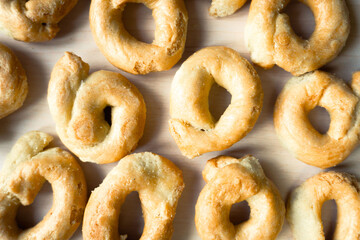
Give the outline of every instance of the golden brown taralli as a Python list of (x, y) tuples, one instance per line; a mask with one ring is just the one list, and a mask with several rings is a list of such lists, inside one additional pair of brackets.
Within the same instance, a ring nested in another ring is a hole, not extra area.
[[(189, 158), (193, 158), (207, 152), (223, 150), (228, 148), (241, 139), (251, 130), (257, 120), (262, 108), (263, 94), (260, 80), (257, 73), (248, 61), (240, 56), (237, 52), (229, 48), (223, 47), (208, 47), (197, 52), (187, 59), (176, 73), (172, 84), (171, 91), (170, 112), (171, 118), (169, 121), (170, 131), (182, 153)], [(215, 82), (229, 91), (232, 96), (231, 102), (217, 123), (215, 122), (209, 110), (208, 98), (211, 87)]]
[(114, 240), (125, 239), (127, 236), (120, 236), (118, 230), (118, 221), (121, 207), (127, 195), (134, 191), (138, 191), (143, 211), (144, 223), (144, 227), (142, 235), (140, 239), (145, 240), (163, 240), (170, 239), (173, 231), (173, 227), (172, 223), (174, 218), (178, 201), (184, 187), (182, 173), (170, 160), (152, 153), (147, 152), (129, 155), (122, 159), (118, 164), (106, 177), (101, 185), (93, 191), (91, 195), (85, 211), (83, 226), (83, 236), (84, 240), (94, 240), (103, 239)]
[(168, 70), (176, 64), (181, 57), (184, 50), (186, 38), (188, 18), (186, 9), (183, 0), (137, 0), (136, 3), (142, 3), (153, 11), (153, 15), (156, 27), (154, 41), (150, 44), (139, 41), (127, 32), (122, 21), (122, 16), (126, 3), (135, 1), (125, 0), (92, 0), (90, 10), (90, 25), (94, 39), (97, 45), (109, 61), (112, 64), (118, 68), (133, 74), (146, 74), (151, 72)]
[(286, 216), (291, 228), (295, 240), (308, 240), (310, 239), (325, 240), (321, 216), (321, 212), (322, 206), (325, 201), (334, 199), (337, 205), (337, 222), (333, 237), (334, 240), (356, 240), (360, 239), (360, 187), (358, 182), (355, 177), (347, 173), (325, 172), (314, 176), (305, 182), (291, 193), (288, 203)]
[[(334, 166), (342, 162), (352, 151), (359, 144), (360, 122), (359, 96), (360, 92), (360, 72), (354, 75), (351, 89), (340, 79), (330, 74), (320, 71), (315, 71), (298, 77), (294, 77), (288, 81), (278, 98), (275, 106), (274, 115), (274, 123), (277, 134), (283, 144), (294, 154), (297, 159), (314, 166), (322, 168), (326, 168)], [(331, 120), (328, 131), (324, 134), (319, 133), (311, 124), (308, 118), (308, 113), (317, 106), (322, 106), (329, 112)]]
[[(52, 72), (48, 90), (48, 101), (50, 110), (56, 125), (57, 132), (62, 142), (83, 161), (93, 162), (102, 164), (117, 161), (124, 156), (136, 148), (138, 141), (142, 136), (145, 124), (146, 112), (145, 104), (142, 96), (136, 87), (123, 76), (118, 73), (107, 71), (98, 71), (89, 75), (89, 66), (74, 54), (66, 52), (64, 56), (57, 62)], [(111, 127), (105, 119), (104, 111), (105, 107), (111, 107)]]
[[(271, 181), (265, 176), (260, 164), (255, 157), (249, 155), (239, 159), (226, 156), (221, 156), (208, 161), (203, 172), (203, 178), (207, 183), (199, 195), (196, 205), (195, 219), (196, 227), (201, 239), (206, 240), (212, 240), (216, 239), (227, 240), (239, 239), (256, 240), (274, 240), (281, 230), (285, 216), (285, 206), (278, 191)], [(231, 205), (245, 200), (248, 202), (251, 212), (248, 220), (239, 224), (234, 226), (230, 221), (229, 217)]]
[[(86, 196), (87, 192), (85, 179), (82, 170), (71, 154), (59, 148), (44, 149), (52, 140), (51, 136), (45, 133), (39, 132), (29, 132), (20, 138), (14, 146), (6, 159), (0, 175), (0, 239), (5, 240), (25, 240), (34, 239), (38, 240), (61, 239), (69, 239), (80, 224), (82, 220), (84, 210), (86, 202)], [(16, 218), (17, 210), (20, 205), (31, 205), (46, 179), (51, 184), (53, 191), (53, 205), (49, 211), (40, 222), (33, 227), (25, 230), (20, 229), (16, 223)]]
[(12, 51), (4, 45), (0, 44), (0, 119), (10, 114), (15, 111), (22, 106), (28, 92), (28, 88), (27, 77), (23, 68), (20, 62)]
[(36, 42), (45, 41), (53, 39), (59, 30), (58, 24), (64, 16), (66, 16), (71, 9), (77, 4), (77, 0), (30, 0), (26, 1), (22, 0), (0, 0), (0, 30), (2, 30), (14, 39), (27, 42)]
[(289, 16), (282, 12), (290, 1), (288, 0), (252, 0), (245, 31), (245, 38), (247, 46), (250, 51), (252, 61), (257, 64), (265, 68), (272, 68), (275, 64), (296, 76), (318, 69), (336, 57), (340, 52), (344, 46), (350, 31), (350, 23), (348, 11), (344, 0), (299, 0), (310, 8), (314, 15), (316, 26), (313, 33), (309, 39), (303, 39), (295, 34), (290, 23)]

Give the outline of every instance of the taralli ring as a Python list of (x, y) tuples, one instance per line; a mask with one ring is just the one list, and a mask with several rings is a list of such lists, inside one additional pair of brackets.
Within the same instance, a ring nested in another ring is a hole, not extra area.
[(328, 172), (321, 173), (309, 179), (291, 193), (288, 203), (286, 216), (291, 228), (295, 240), (307, 240), (312, 239), (325, 240), (321, 216), (321, 210), (322, 206), (325, 201), (334, 199), (337, 205), (337, 224), (334, 232), (333, 239), (352, 240), (358, 240), (360, 236), (360, 185), (354, 176), (346, 173)]
[[(360, 124), (360, 110), (359, 106), (360, 86), (360, 72), (353, 75), (352, 90), (340, 79), (325, 72), (317, 71), (298, 77), (294, 77), (288, 81), (278, 98), (275, 106), (274, 115), (274, 122), (276, 131), (278, 136), (284, 145), (294, 154), (297, 159), (314, 166), (321, 168), (326, 168), (334, 166), (342, 162), (352, 151), (359, 142)], [(320, 106), (325, 108), (329, 112), (331, 120), (328, 131), (324, 134), (319, 133), (311, 124), (307, 115), (315, 106)]]
[(160, 239), (165, 240), (170, 239), (173, 231), (172, 223), (174, 218), (178, 201), (184, 187), (182, 172), (172, 162), (165, 158), (155, 154), (147, 152), (129, 155), (122, 159), (118, 164), (106, 177), (101, 185), (92, 192), (85, 210), (83, 226), (83, 236), (84, 240), (90, 240), (107, 239), (111, 240), (120, 239), (125, 239), (127, 236), (119, 236), (118, 227), (118, 221), (121, 207), (127, 195), (134, 191), (138, 191), (143, 211), (144, 223), (144, 227), (141, 239), (155, 240)]
[(4, 45), (0, 44), (0, 119), (6, 116), (15, 111), (22, 106), (28, 92), (28, 87), (27, 78), (24, 70), (20, 62), (11, 50)]
[[(77, 56), (67, 52), (57, 63), (52, 72), (48, 90), (48, 101), (51, 113), (55, 121), (57, 132), (62, 142), (83, 161), (93, 162), (102, 164), (117, 161), (124, 156), (136, 148), (137, 144), (143, 133), (146, 115), (146, 108), (142, 95), (133, 84), (128, 81), (125, 77), (118, 73), (107, 71), (98, 71), (89, 75), (89, 66)], [(111, 106), (111, 121), (109, 124), (105, 119), (104, 109)]]
[(146, 74), (151, 72), (168, 70), (178, 62), (183, 53), (186, 39), (188, 18), (186, 9), (183, 0), (140, 0), (135, 2), (142, 3), (153, 11), (153, 15), (156, 27), (155, 34), (155, 38), (152, 44), (150, 44), (139, 41), (127, 32), (122, 22), (122, 16), (126, 3), (134, 1), (126, 0), (92, 0), (90, 10), (90, 25), (94, 39), (97, 45), (109, 61), (112, 64), (118, 68), (133, 74)]
[[(71, 154), (59, 148), (44, 149), (52, 140), (51, 136), (45, 133), (39, 132), (29, 132), (20, 138), (14, 146), (7, 157), (0, 175), (0, 240), (29, 239), (45, 240), (54, 239), (69, 239), (78, 227), (82, 219), (86, 201), (86, 196), (87, 192), (85, 179), (82, 170)], [(17, 210), (20, 205), (31, 205), (46, 180), (50, 183), (53, 191), (53, 204), (50, 210), (38, 224), (31, 228), (22, 231), (16, 224), (16, 219)]]
[[(246, 156), (240, 159), (225, 156), (221, 156), (208, 161), (203, 172), (203, 178), (207, 183), (200, 193), (196, 204), (195, 221), (196, 227), (201, 239), (206, 240), (220, 239), (225, 240), (237, 239), (258, 240), (272, 240), (276, 238), (282, 227), (285, 216), (285, 206), (278, 191), (271, 181), (266, 178), (260, 164), (257, 159), (252, 156)], [(245, 200), (248, 202), (251, 212), (248, 220), (235, 226), (230, 222), (229, 217), (231, 205)]]
[(308, 40), (303, 39), (295, 34), (292, 28), (288, 17), (285, 13), (281, 13), (290, 0), (275, 0), (271, 1), (265, 0), (252, 0), (245, 31), (245, 38), (247, 46), (250, 51), (252, 61), (257, 64), (265, 68), (272, 68), (275, 64), (294, 75), (298, 76), (317, 69), (329, 62), (337, 56), (344, 46), (350, 31), (350, 23), (348, 11), (344, 0), (301, 0), (301, 2), (307, 5), (312, 11), (314, 15), (316, 26), (314, 31)]
[[(208, 47), (197, 52), (185, 61), (175, 75), (171, 89), (171, 94), (170, 111), (171, 117), (169, 124), (171, 133), (183, 155), (192, 158), (207, 152), (223, 150), (228, 148), (241, 139), (250, 131), (256, 122), (262, 108), (263, 94), (260, 80), (256, 72), (252, 66), (234, 50), (224, 47)], [(215, 82), (229, 91), (232, 96), (231, 102), (216, 124), (209, 110), (208, 98), (211, 87)]]
[(17, 40), (28, 42), (36, 42), (45, 41), (53, 39), (59, 30), (58, 24), (64, 16), (66, 16), (71, 9), (77, 4), (77, 0), (29, 0), (25, 1), (21, 0), (14, 0), (10, 1), (6, 0), (0, 0), (0, 28), (13, 38)]

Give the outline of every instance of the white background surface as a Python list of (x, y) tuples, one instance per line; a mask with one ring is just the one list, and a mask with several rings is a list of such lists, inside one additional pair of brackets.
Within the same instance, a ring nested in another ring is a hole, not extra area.
[[(275, 133), (272, 116), (276, 98), (285, 83), (292, 75), (277, 67), (267, 71), (255, 66), (260, 76), (264, 92), (264, 104), (262, 112), (253, 130), (243, 139), (225, 151), (209, 153), (195, 159), (190, 160), (182, 156), (168, 130), (169, 108), (169, 91), (174, 74), (184, 60), (197, 50), (207, 46), (222, 45), (233, 48), (249, 60), (249, 53), (245, 46), (244, 37), (244, 30), (249, 7), (249, 2), (233, 15), (222, 19), (215, 19), (208, 16), (207, 10), (210, 4), (209, 0), (185, 0), (189, 15), (188, 34), (186, 48), (183, 57), (177, 65), (167, 72), (153, 73), (143, 76), (137, 76), (122, 72), (111, 65), (100, 52), (94, 42), (89, 28), (88, 15), (90, 0), (79, 0), (78, 4), (60, 24), (61, 30), (54, 40), (43, 43), (26, 43), (15, 41), (1, 33), (0, 42), (11, 48), (16, 54), (26, 70), (29, 84), (29, 94), (22, 108), (6, 118), (0, 120), (0, 162), (2, 166), (7, 153), (18, 138), (28, 131), (39, 130), (52, 134), (55, 138), (53, 146), (63, 146), (56, 135), (54, 123), (50, 115), (47, 103), (47, 86), (52, 68), (65, 51), (72, 51), (83, 58), (91, 67), (91, 72), (102, 69), (120, 72), (136, 85), (143, 95), (147, 106), (147, 117), (144, 135), (135, 152), (151, 151), (164, 156), (171, 160), (182, 170), (186, 186), (179, 203), (175, 219), (173, 239), (199, 239), (194, 224), (195, 205), (198, 195), (204, 184), (201, 172), (207, 160), (220, 154), (240, 157), (246, 154), (252, 154), (259, 159), (266, 174), (279, 189), (284, 200), (286, 200), (290, 191), (308, 178), (322, 170), (306, 165), (292, 157), (291, 153), (281, 145)], [(356, 0), (347, 0), (352, 24), (351, 34), (343, 51), (334, 61), (326, 65), (323, 69), (337, 75), (349, 83), (352, 73), (360, 68), (360, 14), (360, 3)], [(130, 4), (125, 10), (125, 21), (129, 31), (142, 40), (152, 42), (154, 26), (150, 10), (140, 4)], [(32, 226), (44, 216), (52, 203), (52, 189), (47, 183), (31, 206), (19, 208), (18, 221), (22, 226)], [(139, 201), (135, 193), (130, 195), (125, 204), (124, 210), (121, 214), (120, 227), (121, 233), (129, 233), (129, 239), (137, 239), (142, 233), (142, 219)], [(296, 1), (290, 4), (287, 10), (297, 32), (306, 37), (310, 35), (314, 26), (313, 18), (309, 9)], [(102, 165), (87, 163), (81, 163), (86, 176), (89, 192), (100, 184), (104, 177), (117, 163)], [(211, 111), (218, 116), (225, 109), (230, 100), (230, 96), (224, 89), (214, 86), (210, 97)], [(359, 149), (356, 149), (344, 162), (331, 170), (346, 171), (360, 177)], [(327, 223), (325, 228), (333, 231), (336, 221), (335, 204), (326, 204), (323, 216)], [(325, 131), (328, 123), (325, 111), (321, 111), (314, 115), (316, 126)], [(278, 239), (293, 239), (286, 221)], [(234, 209), (238, 215), (237, 220), (243, 219), (247, 211), (242, 207)], [(81, 239), (81, 227), (71, 239)]]

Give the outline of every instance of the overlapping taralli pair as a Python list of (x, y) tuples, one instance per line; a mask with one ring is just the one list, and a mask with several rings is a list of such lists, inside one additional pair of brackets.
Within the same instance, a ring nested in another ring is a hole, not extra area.
[[(315, 29), (310, 38), (306, 40), (296, 35), (292, 29), (288, 16), (282, 12), (290, 1), (288, 0), (252, 0), (245, 30), (245, 38), (246, 44), (251, 54), (252, 61), (262, 67), (267, 69), (273, 67), (275, 64), (294, 75), (298, 76), (317, 69), (329, 62), (337, 56), (344, 46), (350, 31), (350, 25), (349, 14), (344, 0), (301, 0), (301, 2), (307, 5), (312, 11), (314, 15), (316, 25)], [(244, 4), (247, 0), (213, 0), (209, 11), (212, 16), (217, 16), (222, 17), (232, 14)]]
[[(196, 206), (195, 223), (200, 236), (204, 240), (221, 239), (225, 240), (240, 239), (268, 240), (275, 239), (281, 230), (284, 221), (285, 211), (284, 204), (276, 187), (265, 176), (257, 159), (251, 156), (246, 156), (239, 159), (226, 156), (221, 156), (208, 161), (203, 172), (203, 177), (207, 183), (200, 194)], [(360, 236), (360, 186), (355, 177), (347, 173), (329, 172), (322, 172), (309, 179), (291, 193), (288, 203), (286, 215), (292, 230), (294, 239), (298, 240), (319, 239), (325, 240), (321, 216), (321, 211), (323, 203), (328, 200), (334, 199), (338, 205), (337, 223), (333, 239), (357, 240)], [(230, 208), (235, 203), (244, 200), (248, 201), (251, 211), (248, 220), (234, 226), (229, 219)]]
[[(65, 240), (70, 238), (80, 224), (82, 220), (86, 202), (87, 188), (83, 172), (78, 164), (71, 154), (59, 148), (52, 148), (44, 150), (52, 140), (51, 136), (45, 133), (39, 132), (29, 132), (20, 138), (14, 146), (5, 161), (0, 174), (0, 239), (4, 240), (27, 239), (60, 239)], [(17, 210), (20, 205), (30, 205), (34, 200), (46, 180), (51, 184), (53, 191), (53, 205), (49, 211), (40, 222), (33, 227), (25, 230), (20, 229), (16, 223), (16, 216)]]
[(28, 92), (28, 86), (26, 73), (18, 59), (12, 51), (4, 45), (0, 44), (0, 119), (6, 116), (15, 111), (22, 106)]
[(66, 16), (71, 9), (77, 4), (77, 0), (31, 0), (27, 1), (17, 0), (12, 1), (0, 0), (0, 29), (2, 30), (14, 39), (27, 42), (36, 42), (45, 41), (53, 39), (59, 30), (58, 24), (64, 16)]

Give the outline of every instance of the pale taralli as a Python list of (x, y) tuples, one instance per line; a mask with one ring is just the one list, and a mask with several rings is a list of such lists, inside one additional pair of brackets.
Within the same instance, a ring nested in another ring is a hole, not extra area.
[(295, 240), (308, 240), (310, 239), (325, 240), (321, 216), (321, 209), (324, 202), (328, 200), (335, 199), (337, 206), (337, 223), (333, 238), (335, 240), (358, 240), (360, 237), (360, 187), (358, 182), (355, 177), (347, 173), (329, 172), (325, 172), (314, 176), (303, 183), (291, 193), (288, 203), (286, 217), (290, 225)]
[(129, 155), (122, 159), (115, 168), (112, 169), (98, 188), (93, 191), (85, 210), (83, 226), (83, 236), (84, 240), (94, 240), (103, 239), (114, 240), (125, 239), (127, 236), (120, 236), (118, 230), (118, 221), (121, 207), (127, 195), (134, 191), (138, 191), (143, 211), (144, 223), (144, 227), (141, 239), (154, 240), (162, 239), (163, 240), (171, 239), (173, 228), (173, 221), (175, 214), (178, 201), (184, 187), (182, 173), (170, 160), (152, 153), (147, 152)]
[(181, 57), (184, 50), (186, 38), (188, 18), (186, 9), (183, 0), (145, 0), (135, 1), (144, 4), (153, 11), (153, 15), (156, 26), (154, 42), (150, 44), (139, 41), (127, 32), (122, 22), (122, 16), (126, 3), (133, 1), (123, 0), (118, 1), (112, 0), (92, 0), (90, 10), (90, 25), (96, 44), (109, 61), (112, 64), (118, 68), (133, 74), (145, 74), (156, 71), (163, 71), (168, 70), (176, 64)]
[[(38, 240), (61, 239), (65, 240), (70, 238), (80, 224), (85, 207), (87, 191), (86, 183), (83, 172), (74, 158), (71, 154), (59, 148), (43, 149), (54, 139), (48, 134), (34, 131), (26, 134), (19, 139), (10, 152), (5, 161), (0, 174), (0, 238), (3, 240), (23, 240), (34, 239)], [(32, 204), (37, 194), (46, 180), (51, 184), (53, 191), (53, 204), (51, 208), (41, 221), (31, 228), (24, 230), (20, 229), (16, 223), (16, 214), (20, 205), (28, 205)]]
[[(281, 230), (285, 216), (285, 206), (277, 189), (269, 179), (265, 175), (258, 160), (254, 157), (249, 155), (239, 159), (226, 156), (221, 156), (208, 161), (203, 172), (203, 178), (207, 183), (200, 193), (196, 204), (195, 221), (197, 230), (202, 240), (207, 240), (219, 239), (226, 240), (240, 239), (255, 240), (274, 240)], [(248, 202), (251, 211), (249, 219), (246, 221), (234, 226), (230, 221), (229, 217), (231, 206), (236, 203), (245, 200)]]
[[(98, 71), (89, 75), (89, 66), (74, 54), (67, 52), (57, 63), (52, 72), (48, 90), (48, 100), (50, 111), (56, 124), (57, 132), (62, 142), (83, 161), (93, 162), (102, 164), (117, 161), (136, 148), (138, 141), (142, 137), (145, 124), (146, 112), (145, 104), (142, 96), (136, 87), (123, 76), (118, 73), (107, 71)], [(111, 107), (111, 125), (105, 121), (104, 109), (109, 106)]]
[[(171, 89), (170, 112), (171, 118), (169, 121), (170, 131), (182, 153), (189, 158), (193, 158), (207, 152), (214, 151), (219, 151), (228, 148), (241, 139), (250, 131), (256, 122), (262, 108), (263, 98), (263, 93), (260, 80), (257, 73), (248, 61), (240, 56), (240, 54), (233, 50), (225, 47), (207, 47), (195, 53), (185, 61), (175, 75)], [(218, 122), (214, 122), (213, 118), (209, 110), (208, 98), (211, 87), (215, 82), (229, 91), (232, 96), (231, 103), (220, 118)]]
[[(252, 0), (245, 30), (245, 38), (246, 44), (251, 54), (252, 61), (262, 67), (267, 69), (277, 65), (287, 71), (297, 76), (318, 69), (336, 57), (340, 52), (344, 46), (350, 32), (350, 23), (349, 14), (344, 0), (299, 0), (310, 8), (314, 14), (316, 26), (314, 31), (309, 39), (303, 39), (295, 34), (290, 23), (289, 16), (282, 12), (286, 7), (290, 0)], [(209, 12), (211, 16), (222, 17), (230, 15), (245, 4), (246, 0), (213, 0)]]
[[(360, 122), (359, 96), (360, 92), (360, 72), (353, 75), (352, 90), (340, 79), (330, 74), (320, 71), (315, 71), (299, 77), (294, 77), (288, 81), (277, 99), (274, 112), (274, 123), (277, 134), (283, 144), (294, 154), (297, 159), (314, 166), (322, 168), (326, 168), (334, 166), (342, 162), (352, 151), (359, 144)], [(307, 115), (315, 106), (320, 106), (325, 108), (329, 112), (331, 120), (329, 128), (326, 134), (319, 133), (311, 124)]]
[(301, 0), (301, 2), (307, 5), (312, 11), (314, 15), (316, 26), (314, 31), (308, 40), (303, 39), (295, 34), (291, 26), (289, 18), (286, 14), (281, 12), (286, 6), (289, 0), (252, 0), (245, 31), (245, 39), (247, 46), (250, 51), (252, 61), (257, 64), (265, 68), (272, 68), (275, 64), (296, 76), (318, 69), (336, 57), (340, 52), (344, 46), (350, 32), (350, 23), (348, 11), (344, 0)]

